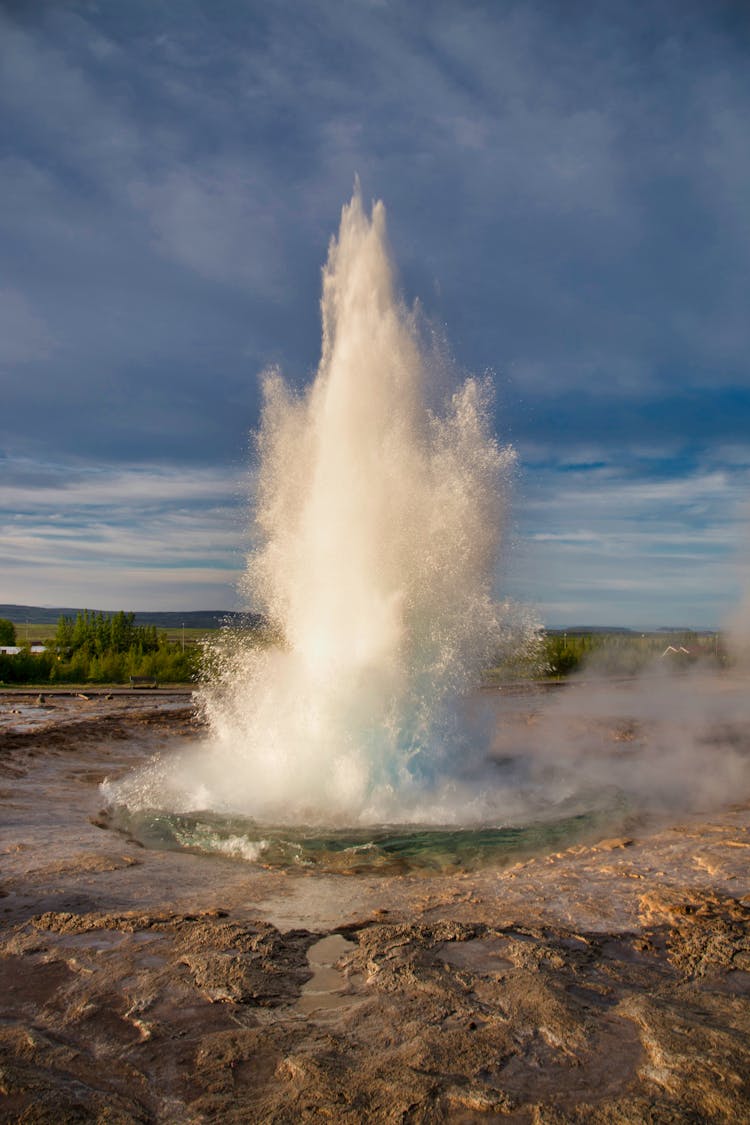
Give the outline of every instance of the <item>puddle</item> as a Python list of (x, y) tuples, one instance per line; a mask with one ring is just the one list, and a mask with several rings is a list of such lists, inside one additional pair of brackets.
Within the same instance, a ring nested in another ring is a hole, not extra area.
[(130, 933), (125, 931), (104, 929), (96, 929), (84, 933), (56, 935), (59, 942), (66, 950), (85, 950), (95, 952), (101, 952), (127, 946), (133, 946), (139, 949), (159, 940), (161, 935), (145, 932)]
[(169, 960), (166, 956), (158, 954), (148, 954), (138, 957), (136, 966), (140, 969), (160, 969), (168, 964)]
[(308, 1015), (317, 1011), (341, 1008), (352, 1003), (352, 996), (345, 993), (347, 981), (343, 973), (334, 967), (336, 963), (342, 956), (356, 948), (355, 943), (338, 934), (331, 934), (312, 945), (307, 954), (308, 962), (313, 971), (313, 976), (303, 985), (300, 997), (295, 1006), (298, 1011)]
[(12, 707), (4, 706), (0, 709), (0, 726), (13, 733), (26, 733), (38, 726), (49, 721), (52, 707), (44, 705), (21, 704)]
[(66, 948), (91, 950), (95, 952), (99, 952), (115, 948), (125, 939), (126, 935), (120, 931), (98, 930), (93, 932), (71, 935), (64, 935), (63, 943)]
[(440, 959), (453, 967), (481, 974), (512, 968), (514, 963), (503, 955), (507, 952), (508, 941), (497, 938), (485, 939), (472, 939), (461, 942), (446, 942), (440, 950), (439, 955)]

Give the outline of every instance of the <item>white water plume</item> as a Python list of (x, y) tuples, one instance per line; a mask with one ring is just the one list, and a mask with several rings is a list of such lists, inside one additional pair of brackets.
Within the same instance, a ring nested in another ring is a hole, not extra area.
[(275, 370), (265, 374), (262, 422), (257, 439), (259, 471), (254, 535), (260, 546), (250, 555), (243, 585), (248, 604), (264, 613), (282, 641), (274, 647), (254, 647), (229, 633), (213, 652), (214, 675), (199, 697), (210, 732), (206, 744), (177, 770), (162, 763), (118, 790), (116, 800), (164, 807), (233, 810), (272, 823), (353, 823), (427, 819), (449, 823), (466, 814), (456, 793), (465, 736), (458, 702), (475, 683), (498, 638), (501, 614), (493, 595), (507, 483), (516, 455), (496, 442), (490, 424), (491, 386), (470, 377), (439, 405), (426, 348), (421, 347), (416, 317), (397, 299), (382, 202), (367, 217), (358, 190), (343, 211), (338, 239), (332, 240), (323, 276), (321, 361), (314, 382), (304, 394), (294, 393)]

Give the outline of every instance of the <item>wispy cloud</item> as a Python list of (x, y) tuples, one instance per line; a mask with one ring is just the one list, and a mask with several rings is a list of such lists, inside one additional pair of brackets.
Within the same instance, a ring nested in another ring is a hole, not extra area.
[(123, 466), (64, 463), (43, 463), (18, 459), (8, 459), (3, 462), (4, 479), (0, 492), (0, 506), (10, 509), (55, 509), (62, 512), (98, 508), (112, 512), (125, 511), (163, 510), (180, 502), (192, 505), (238, 498), (243, 475), (220, 468), (203, 468), (192, 466), (174, 466), (136, 465)]
[(209, 168), (174, 166), (152, 181), (137, 180), (130, 184), (130, 197), (135, 207), (146, 214), (160, 252), (211, 281), (250, 283), (255, 288), (262, 288), (268, 296), (279, 290), (280, 242), (278, 227), (281, 218), (265, 185), (260, 183), (249, 163), (212, 161)]
[(30, 303), (23, 294), (12, 288), (0, 289), (0, 366), (20, 367), (32, 361), (48, 359), (54, 347), (54, 342), (43, 320), (35, 312)]
[(38, 590), (37, 600), (46, 604), (91, 603), (91, 592), (107, 599), (106, 605), (119, 604), (125, 595), (138, 598), (134, 608), (186, 608), (195, 603), (212, 608), (232, 608), (236, 601), (234, 590), (247, 546), (247, 511), (250, 476), (185, 467), (134, 466), (128, 469), (110, 466), (42, 465), (20, 461), (3, 462), (5, 483), (0, 491), (0, 569), (3, 575), (3, 601), (27, 603), (29, 585)]
[[(517, 535), (509, 561), (509, 577), (514, 593), (538, 601), (544, 620), (553, 625), (584, 623), (686, 624), (710, 628), (720, 625), (740, 602), (744, 583), (741, 554), (748, 526), (747, 500), (750, 472), (745, 465), (717, 468), (659, 461), (617, 462), (610, 459), (564, 468), (548, 464), (525, 473), (516, 507)], [(590, 448), (585, 453), (603, 453)]]

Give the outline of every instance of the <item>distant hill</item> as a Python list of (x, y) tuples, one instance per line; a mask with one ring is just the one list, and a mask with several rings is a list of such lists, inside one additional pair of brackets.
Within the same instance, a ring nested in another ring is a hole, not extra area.
[[(255, 626), (261, 624), (263, 620), (261, 614), (227, 611), (192, 610), (183, 612), (177, 611), (135, 611), (135, 624), (140, 625), (154, 625), (161, 628), (179, 629), (183, 624), (186, 628), (203, 629), (215, 629), (225, 624)], [(55, 624), (61, 616), (73, 617), (82, 612), (83, 607), (46, 607), (5, 604), (0, 604), (0, 618), (6, 618), (17, 624), (27, 623), (31, 625)], [(117, 610), (92, 611), (101, 612), (107, 617), (112, 616)]]
[[(152, 625), (166, 629), (178, 629), (184, 624), (185, 628), (202, 629), (215, 629), (225, 625), (255, 627), (264, 624), (264, 619), (261, 614), (232, 611), (204, 610), (183, 611), (135, 611), (135, 624), (140, 625)], [(74, 617), (83, 611), (83, 607), (46, 607), (5, 604), (0, 604), (0, 618), (7, 618), (16, 624), (43, 625), (56, 624), (60, 616)], [(548, 628), (546, 632), (553, 635), (626, 634), (649, 632), (678, 633), (682, 632), (713, 633), (716, 629), (697, 629), (686, 626), (678, 627), (662, 626), (656, 629), (634, 629), (622, 626), (572, 625), (565, 627)], [(93, 612), (103, 612), (105, 616), (112, 616), (117, 610), (93, 610)]]
[(549, 628), (545, 631), (549, 634), (559, 635), (566, 634), (570, 636), (590, 635), (594, 634), (651, 635), (660, 633), (671, 635), (683, 633), (692, 633), (700, 635), (708, 635), (717, 632), (717, 628), (704, 628), (683, 625), (679, 626), (639, 627), (628, 627), (609, 625), (573, 625), (569, 626)]
[(572, 626), (550, 628), (546, 630), (550, 634), (559, 634), (585, 635), (602, 633), (613, 634), (628, 634), (634, 631), (628, 627), (609, 625), (570, 625)]

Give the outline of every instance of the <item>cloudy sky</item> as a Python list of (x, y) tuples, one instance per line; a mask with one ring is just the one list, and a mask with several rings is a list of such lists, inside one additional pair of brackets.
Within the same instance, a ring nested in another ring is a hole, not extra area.
[(320, 269), (357, 173), (366, 199), (383, 198), (402, 291), (445, 331), (460, 369), (496, 375), (498, 437), (518, 448), (520, 465), (500, 589), (536, 604), (547, 624), (714, 625), (730, 616), (742, 590), (750, 511), (750, 6), (719, 0), (579, 3), (452, 0), (50, 0), (5, 0), (0, 11), (0, 602), (144, 609), (232, 608), (247, 538), (248, 434), (258, 420), (258, 372), (274, 362), (299, 386), (309, 380), (319, 357)]

